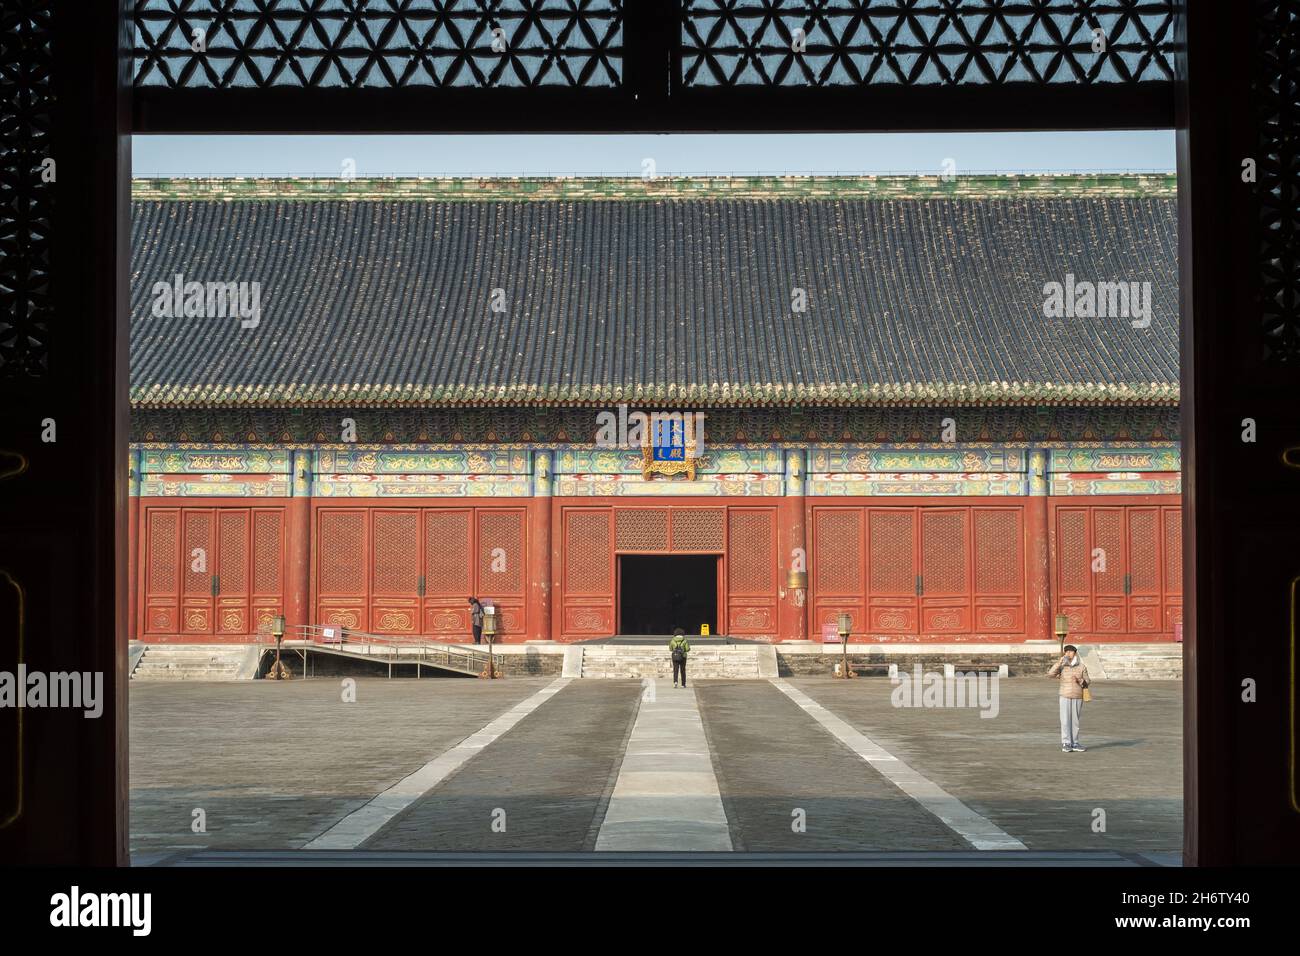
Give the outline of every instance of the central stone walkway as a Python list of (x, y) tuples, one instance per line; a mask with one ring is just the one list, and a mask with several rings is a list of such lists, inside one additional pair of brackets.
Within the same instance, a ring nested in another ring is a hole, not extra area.
[(662, 681), (647, 681), (637, 716), (595, 845), (596, 851), (731, 851), (732, 842), (694, 688), (676, 688)]

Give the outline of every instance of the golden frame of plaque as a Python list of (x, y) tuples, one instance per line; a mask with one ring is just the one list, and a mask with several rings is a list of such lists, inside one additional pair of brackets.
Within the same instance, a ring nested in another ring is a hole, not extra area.
[(670, 476), (683, 473), (687, 475), (687, 480), (694, 481), (696, 477), (696, 467), (702, 456), (689, 454), (689, 451), (698, 447), (694, 437), (695, 414), (686, 413), (679, 416), (684, 428), (683, 455), (682, 460), (659, 460), (654, 458), (653, 436), (655, 420), (653, 415), (650, 424), (643, 432), (642, 443), (642, 474), (644, 480), (649, 481), (656, 474)]

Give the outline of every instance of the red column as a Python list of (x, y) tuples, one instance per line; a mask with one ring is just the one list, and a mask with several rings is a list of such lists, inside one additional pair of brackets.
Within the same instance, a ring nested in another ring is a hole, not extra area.
[(533, 497), (529, 503), (529, 556), (526, 570), (528, 579), (528, 600), (527, 615), (530, 622), (530, 638), (536, 640), (552, 640), (551, 619), (552, 556), (551, 515), (552, 464), (551, 452), (537, 450), (534, 454), (533, 471)]
[[(778, 507), (778, 542), (780, 551), (777, 562), (779, 604), (778, 641), (808, 640), (808, 591), (807, 586), (809, 562), (807, 553), (805, 480), (806, 456), (804, 450), (789, 450), (786, 455), (785, 494)], [(792, 573), (803, 573), (804, 587), (792, 587)]]
[(286, 636), (296, 637), (296, 626), (313, 623), (310, 602), (311, 524), (311, 494), (315, 458), (310, 451), (294, 451), (292, 455), (291, 496), (287, 510), (287, 569), (284, 612), (286, 619)]
[(1048, 454), (1044, 449), (1029, 450), (1028, 471), (1028, 494), (1026, 509), (1026, 640), (1049, 640), (1053, 638), (1053, 614), (1051, 582), (1048, 493), (1049, 489)]

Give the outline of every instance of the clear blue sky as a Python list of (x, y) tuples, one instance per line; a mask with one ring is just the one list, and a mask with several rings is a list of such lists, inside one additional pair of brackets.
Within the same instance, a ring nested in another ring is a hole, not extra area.
[(957, 174), (978, 172), (1171, 171), (1174, 167), (1174, 133), (1170, 130), (1145, 131), (924, 134), (808, 134), (328, 136), (136, 136), (133, 141), (135, 176), (340, 176), (345, 160), (354, 160), (356, 176), (537, 175), (642, 175), (644, 160), (652, 158), (658, 175), (709, 173), (940, 173), (950, 158)]

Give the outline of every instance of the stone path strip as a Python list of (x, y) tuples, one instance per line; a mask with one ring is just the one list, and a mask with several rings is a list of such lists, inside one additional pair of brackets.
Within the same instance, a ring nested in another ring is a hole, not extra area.
[(978, 850), (1025, 850), (1025, 845), (891, 754), (868, 737), (784, 680), (778, 679), (771, 682), (818, 722), (829, 733), (867, 762), (875, 770)]
[(326, 831), (306, 844), (304, 849), (313, 850), (351, 849), (360, 846), (403, 810), (440, 783), (494, 741), (509, 731), (521, 720), (571, 682), (566, 678), (559, 678), (501, 715), (476, 732), (427, 763), (337, 822)]
[(732, 851), (732, 841), (693, 686), (679, 689), (657, 680), (644, 692), (621, 767), (594, 845), (597, 851)]

